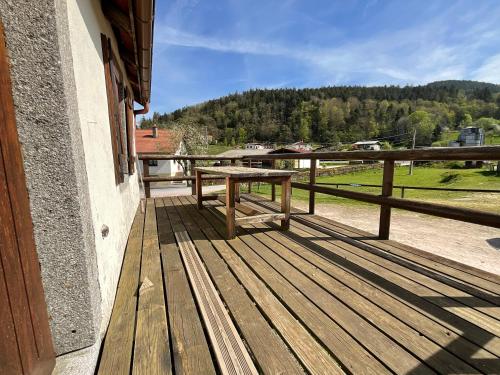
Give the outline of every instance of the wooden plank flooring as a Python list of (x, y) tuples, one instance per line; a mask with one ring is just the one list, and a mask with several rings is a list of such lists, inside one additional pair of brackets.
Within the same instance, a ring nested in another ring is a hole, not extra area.
[[(148, 198), (145, 214), (137, 213), (129, 238), (110, 324), (104, 342), (98, 370), (98, 374), (156, 374), (165, 373), (208, 374), (222, 372), (210, 337), (208, 324), (204, 320), (177, 242), (181, 233), (188, 234), (189, 248), (199, 256), (257, 370), (266, 374), (339, 374), (346, 373), (451, 374), (500, 373), (500, 277), (438, 257), (391, 240), (379, 241), (371, 234), (328, 219), (293, 210), (290, 231), (282, 231), (277, 223), (249, 223), (238, 227), (236, 239), (225, 240), (225, 206), (219, 201), (205, 202), (202, 210), (197, 210), (195, 197)], [(281, 210), (277, 204), (252, 195), (244, 195), (235, 217), (244, 217), (249, 211), (271, 214)]]

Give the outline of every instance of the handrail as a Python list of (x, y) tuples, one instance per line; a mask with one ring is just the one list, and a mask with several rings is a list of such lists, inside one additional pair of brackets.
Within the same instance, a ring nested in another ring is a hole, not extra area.
[(249, 159), (256, 160), (273, 160), (277, 159), (281, 160), (292, 159), (331, 160), (365, 160), (422, 161), (461, 160), (500, 160), (500, 146), (482, 146), (478, 147), (459, 147), (427, 148), (403, 150), (379, 151), (349, 151), (327, 152), (317, 152), (297, 153), (254, 155), (241, 157), (245, 160)]
[[(315, 209), (315, 194), (319, 193), (343, 197), (381, 205), (379, 228), (379, 239), (388, 239), (389, 235), (391, 216), (391, 208), (399, 208), (431, 215), (500, 228), (500, 215), (491, 213), (453, 207), (439, 204), (422, 202), (392, 197), (393, 188), (402, 188), (436, 190), (445, 190), (441, 188), (432, 188), (397, 186), (393, 185), (395, 161), (420, 161), (477, 160), (500, 160), (500, 146), (481, 146), (479, 147), (461, 147), (429, 148), (406, 150), (384, 151), (311, 152), (305, 153), (267, 154), (236, 157), (209, 155), (170, 155), (159, 153), (142, 153), (137, 156), (143, 163), (144, 180), (146, 197), (150, 197), (150, 182), (156, 181), (191, 180), (194, 173), (196, 162), (201, 160), (230, 161), (233, 166), (238, 161), (247, 162), (251, 167), (252, 161), (261, 160), (268, 160), (274, 168), (275, 160), (293, 160), (308, 159), (312, 161), (310, 168), (309, 183), (292, 183), (293, 187), (309, 191), (309, 212), (314, 215)], [(382, 194), (378, 195), (324, 187), (316, 183), (316, 160), (383, 160), (384, 164), (382, 184), (376, 186), (382, 188)], [(167, 177), (156, 178), (149, 176), (148, 160), (183, 160), (190, 161), (191, 171), (191, 176)], [(275, 200), (275, 185), (272, 183), (272, 200)], [(192, 195), (196, 194), (196, 187), (193, 180), (192, 189)], [(485, 189), (474, 189), (483, 192), (490, 192)]]
[(221, 161), (232, 160), (242, 160), (242, 157), (230, 157), (226, 156), (206, 155), (175, 155), (160, 153), (138, 153), (138, 159), (143, 160), (203, 160), (217, 160)]
[[(487, 193), (500, 193), (500, 190), (488, 189), (481, 189), (459, 188), (430, 187), (417, 186), (401, 185), (394, 185), (393, 188), (397, 189), (401, 189), (401, 198), (404, 198), (404, 194), (405, 190), (421, 190), (436, 191), (459, 192)], [(323, 185), (330, 186), (334, 185), (338, 187), (341, 186), (362, 187), (366, 187), (381, 188), (382, 185), (373, 184), (351, 183), (325, 182), (319, 182), (315, 185)]]

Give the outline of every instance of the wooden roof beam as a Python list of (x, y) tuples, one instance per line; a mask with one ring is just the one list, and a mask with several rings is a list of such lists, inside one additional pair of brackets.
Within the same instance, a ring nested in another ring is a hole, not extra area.
[(111, 23), (111, 24), (120, 29), (131, 35), (132, 35), (132, 27), (131, 27), (129, 15), (123, 12), (115, 5), (109, 1), (102, 1), (102, 8), (103, 12), (106, 17)]

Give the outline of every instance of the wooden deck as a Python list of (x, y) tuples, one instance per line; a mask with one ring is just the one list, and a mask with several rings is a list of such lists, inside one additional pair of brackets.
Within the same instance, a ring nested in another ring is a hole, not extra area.
[[(220, 372), (209, 325), (203, 317), (203, 305), (198, 298), (183, 255), (187, 245), (200, 258), (257, 370), (267, 374), (311, 373), (316, 374), (364, 373), (449, 374), (500, 373), (500, 277), (459, 264), (392, 241), (377, 240), (373, 235), (322, 217), (295, 211), (289, 231), (282, 232), (275, 223), (246, 225), (238, 228), (236, 239), (225, 240), (224, 205), (217, 201), (208, 201), (204, 210), (197, 210), (195, 197), (148, 198), (145, 214), (137, 213), (129, 238), (113, 312), (100, 359), (98, 374), (207, 374)], [(278, 211), (277, 204), (249, 195), (243, 197), (238, 215)]]

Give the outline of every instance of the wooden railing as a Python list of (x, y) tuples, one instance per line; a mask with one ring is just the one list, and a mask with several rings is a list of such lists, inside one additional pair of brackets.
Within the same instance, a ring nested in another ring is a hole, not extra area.
[[(394, 185), (392, 189), (400, 189), (401, 193), (400, 197), (404, 198), (406, 190), (418, 190), (433, 191), (456, 192), (463, 192), (500, 194), (500, 190), (490, 189), (480, 189), (458, 188), (432, 187), (415, 186), (403, 185)], [(336, 186), (337, 190), (340, 186), (353, 187), (360, 187), (381, 188), (382, 185), (373, 184), (353, 183), (324, 182), (321, 182), (316, 185)]]
[[(481, 211), (413, 200), (393, 197), (395, 161), (451, 161), (500, 160), (500, 146), (486, 146), (482, 147), (436, 148), (388, 151), (364, 151), (279, 154), (251, 155), (251, 157), (231, 158), (202, 155), (198, 156), (181, 156), (157, 154), (140, 154), (139, 159), (143, 160), (144, 179), (146, 196), (149, 196), (149, 182), (157, 181), (192, 180), (194, 175), (190, 176), (154, 178), (149, 177), (147, 160), (190, 160), (192, 170), (198, 160), (211, 160), (215, 161), (230, 160), (232, 165), (238, 160), (247, 162), (251, 161), (271, 161), (273, 166), (276, 160), (310, 159), (311, 163), (309, 179), (308, 183), (293, 182), (291, 187), (309, 191), (309, 213), (314, 214), (315, 210), (315, 194), (319, 193), (347, 198), (380, 205), (379, 234), (379, 239), (389, 239), (391, 216), (391, 209), (396, 208), (477, 224), (500, 228), (500, 215)], [(316, 183), (316, 160), (375, 160), (384, 162), (382, 182), (381, 186), (382, 190), (380, 195), (346, 190), (323, 186)], [(274, 185), (272, 185), (272, 199), (275, 200), (276, 194)], [(195, 186), (193, 186), (192, 194), (195, 194)], [(212, 175), (206, 179), (214, 179)]]
[[(197, 161), (229, 161), (230, 165), (235, 165), (237, 160), (242, 160), (242, 158), (213, 156), (209, 155), (174, 155), (158, 153), (138, 153), (138, 158), (142, 163), (142, 167), (143, 173), (142, 178), (144, 185), (145, 195), (147, 199), (151, 196), (150, 189), (150, 184), (153, 182), (165, 182), (190, 181), (191, 183), (192, 194), (196, 195), (196, 186), (194, 169), (196, 166)], [(178, 176), (151, 176), (149, 169), (149, 160), (164, 160), (189, 161), (190, 175)], [(221, 179), (220, 176), (205, 175), (201, 178), (204, 180), (214, 180)]]

